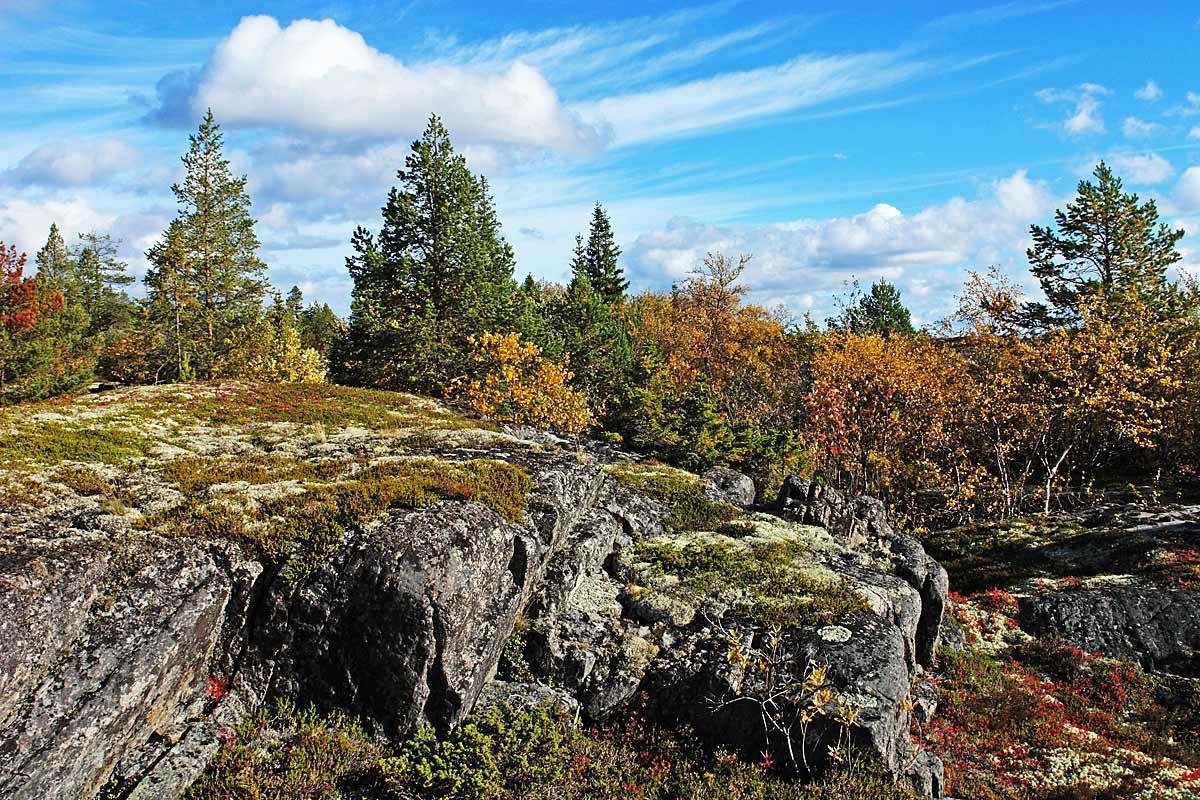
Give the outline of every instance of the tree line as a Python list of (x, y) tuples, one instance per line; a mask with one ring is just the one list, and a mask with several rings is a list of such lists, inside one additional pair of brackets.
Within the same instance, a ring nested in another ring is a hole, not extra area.
[(809, 472), (845, 489), (881, 494), (913, 522), (1017, 513), (1036, 502), (1046, 508), (1064, 487), (1095, 487), (1119, 477), (1193, 479), (1200, 449), (1200, 302), (1195, 284), (1169, 276), (1183, 233), (1160, 223), (1155, 205), (1131, 195), (1103, 162), (1050, 227), (1033, 226), (1028, 261), (1044, 298), (1030, 301), (995, 272), (969, 277), (951, 319), (917, 331), (896, 287), (882, 280), (842, 298), (840, 313), (822, 324), (747, 302), (743, 276), (749, 257), (712, 253), (670, 291), (631, 294), (610, 218), (599, 204), (575, 244), (566, 285), (516, 277), (516, 263), (485, 178), (472, 173), (436, 115), (414, 144), (383, 206), (378, 230), (356, 229), (346, 266), (353, 281), (351, 313), (343, 322), (325, 305), (305, 305), (298, 288), (282, 298), (266, 281), (244, 176), (232, 174), (219, 128), (209, 111), (188, 144), (175, 218), (149, 252), (144, 299), (131, 300), (125, 290), (132, 281), (111, 238), (91, 232), (69, 249), (56, 227), (35, 257), (37, 275), (26, 275), (24, 258), (12, 248), (0, 251), (0, 402), (18, 402), (68, 392), (97, 379), (129, 383), (198, 380), (330, 381), (459, 398), (500, 420), (599, 435), (693, 470), (726, 463), (752, 473), (765, 487), (787, 472)]

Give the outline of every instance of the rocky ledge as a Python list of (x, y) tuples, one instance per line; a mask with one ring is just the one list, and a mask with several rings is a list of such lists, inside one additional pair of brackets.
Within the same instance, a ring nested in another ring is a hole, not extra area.
[(107, 789), (128, 798), (176, 798), (204, 770), (224, 730), (261, 703), (284, 697), (356, 714), (377, 734), (400, 739), (425, 722), (445, 732), (480, 703), (559, 703), (595, 721), (634, 705), (664, 721), (686, 723), (708, 741), (757, 757), (765, 751), (800, 771), (820, 771), (831, 746), (853, 741), (927, 796), (940, 794), (940, 763), (909, 743), (910, 717), (934, 713), (925, 677), (942, 634), (946, 573), (913, 539), (894, 533), (877, 501), (845, 498), (793, 477), (771, 502), (753, 507), (753, 485), (728, 469), (698, 477), (603, 447), (520, 431), (504, 431), (422, 398), (328, 387), (258, 387), (233, 384), (126, 390), (3, 413), (0, 427), (0, 798), (89, 798)]

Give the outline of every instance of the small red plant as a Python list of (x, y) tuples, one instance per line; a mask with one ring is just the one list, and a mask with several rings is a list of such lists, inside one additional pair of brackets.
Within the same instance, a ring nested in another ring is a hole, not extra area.
[(210, 676), (205, 679), (205, 695), (211, 700), (215, 702), (219, 702), (228, 694), (229, 688), (229, 679), (224, 676)]

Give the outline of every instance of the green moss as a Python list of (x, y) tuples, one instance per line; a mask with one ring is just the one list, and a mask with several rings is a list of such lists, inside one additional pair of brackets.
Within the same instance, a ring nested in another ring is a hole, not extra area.
[(340, 713), (320, 714), (314, 709), (299, 710), (288, 701), (281, 701), (273, 710), (259, 709), (248, 716), (224, 742), (206, 771), (186, 792), (185, 800), (226, 800), (230, 798), (333, 800), (347, 796), (344, 792), (384, 754), (383, 746), (369, 738), (359, 722)]
[(39, 508), (44, 505), (38, 486), (22, 475), (7, 474), (0, 476), (0, 511), (13, 511), (24, 508)]
[(19, 427), (16, 433), (0, 439), (0, 464), (55, 464), (65, 461), (89, 463), (116, 464), (148, 452), (151, 442), (144, 436), (111, 424), (66, 424), (55, 421), (34, 421)]
[(51, 479), (66, 486), (78, 494), (111, 497), (115, 491), (114, 487), (94, 470), (88, 467), (72, 464), (64, 464), (57, 468), (51, 475)]
[(680, 582), (679, 588), (691, 595), (693, 599), (730, 590), (736, 591), (735, 610), (762, 625), (824, 624), (867, 608), (865, 601), (840, 580), (829, 580), (815, 577), (801, 569), (797, 561), (805, 555), (805, 548), (798, 542), (785, 540), (749, 545), (720, 540), (679, 543), (658, 540), (639, 543), (638, 557), (650, 563), (659, 574), (676, 576)]
[(251, 454), (225, 457), (188, 456), (164, 462), (159, 471), (162, 478), (174, 484), (186, 495), (206, 490), (215, 485), (240, 481), (252, 484), (262, 484), (287, 480), (327, 481), (336, 477), (346, 469), (348, 461), (324, 461), (314, 462), (273, 455)]
[(456, 429), (488, 427), (487, 423), (462, 417), (429, 401), (398, 393), (325, 384), (262, 384), (228, 383), (185, 385), (145, 400), (150, 407), (180, 419), (191, 419), (215, 424), (286, 423), (337, 428), (358, 427), (375, 430), (409, 427)]
[(703, 483), (698, 477), (690, 473), (651, 460), (641, 462), (613, 464), (606, 467), (606, 471), (621, 484), (670, 506), (670, 512), (664, 524), (671, 530), (677, 532), (712, 531), (735, 520), (740, 514), (739, 510), (731, 505), (710, 500), (703, 495)]
[[(204, 464), (194, 485), (195, 491), (184, 502), (167, 511), (145, 518), (140, 526), (169, 535), (232, 540), (252, 544), (267, 560), (278, 561), (290, 556), (285, 577), (295, 581), (312, 574), (339, 545), (347, 529), (362, 527), (392, 508), (424, 508), (443, 500), (480, 502), (510, 521), (522, 522), (531, 480), (523, 468), (492, 460), (448, 462), (431, 459), (412, 459), (367, 467), (339, 480), (305, 482), (302, 492), (261, 499), (212, 497), (208, 489), (234, 473), (260, 478), (281, 473), (291, 480), (308, 469), (286, 460), (252, 464), (239, 472), (234, 460), (220, 460), (220, 464)], [(335, 474), (333, 466), (309, 465), (318, 473)]]

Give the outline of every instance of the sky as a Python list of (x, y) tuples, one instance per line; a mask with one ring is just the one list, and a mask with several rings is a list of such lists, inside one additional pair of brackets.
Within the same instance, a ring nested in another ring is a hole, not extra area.
[(487, 176), (521, 277), (563, 280), (576, 234), (586, 229), (595, 202), (608, 209), (634, 289), (664, 289), (686, 277), (709, 251), (752, 254), (744, 281), (755, 301), (823, 319), (852, 280), (898, 284), (917, 321), (929, 325), (951, 311), (966, 273), (996, 267), (1029, 286), (1025, 256), (1029, 224), (1047, 224), (1102, 157), (1171, 224), (1185, 229), (1183, 271), (1200, 271), (1200, 6), (1181, 0), (1130, 2), (1055, 0), (985, 4), (848, 0), (807, 2), (488, 2), (459, 0), (248, 2), (240, 0), (0, 0), (0, 240), (34, 254), (54, 221), (70, 236), (93, 228), (117, 236), (134, 275), (145, 272), (145, 254), (176, 212), (170, 185), (182, 175), (181, 156), (206, 107), (214, 110), (235, 170), (246, 173), (272, 282), (348, 312), (351, 284), (343, 263), (356, 225), (378, 229), (380, 207), (430, 113), (440, 114), (472, 169)]

